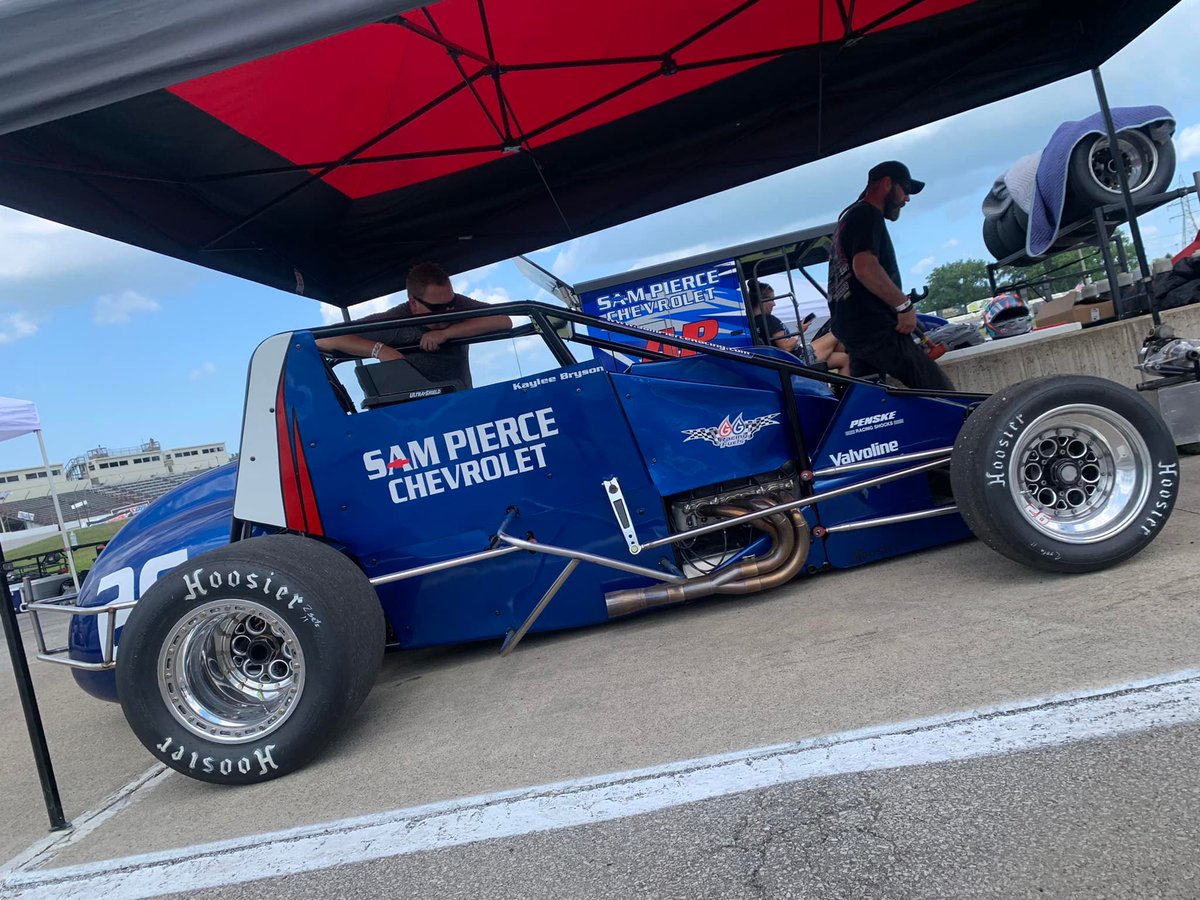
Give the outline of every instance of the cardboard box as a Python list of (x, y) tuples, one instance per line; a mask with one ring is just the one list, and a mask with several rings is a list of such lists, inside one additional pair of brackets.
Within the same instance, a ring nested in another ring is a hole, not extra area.
[(1041, 304), (1037, 309), (1034, 328), (1039, 328), (1076, 321), (1072, 316), (1072, 309), (1080, 298), (1079, 291), (1072, 290), (1063, 293), (1052, 299)]
[(1110, 319), (1115, 319), (1115, 308), (1111, 299), (1099, 302), (1076, 304), (1071, 311), (1072, 318), (1067, 321), (1075, 321), (1085, 325)]
[(1082, 299), (1079, 292), (1073, 290), (1064, 293), (1040, 306), (1036, 315), (1034, 328), (1042, 328), (1062, 324), (1076, 322), (1086, 325), (1116, 317), (1113, 301), (1097, 299), (1094, 295)]

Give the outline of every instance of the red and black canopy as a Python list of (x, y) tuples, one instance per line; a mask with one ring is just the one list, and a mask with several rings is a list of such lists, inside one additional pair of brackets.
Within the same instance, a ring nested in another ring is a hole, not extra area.
[(1098, 66), (1172, 6), (1177, 0), (607, 0), (604, 4), (539, 0), (445, 0), (427, 5), (373, 0), (212, 0), (199, 12), (162, 0), (138, 3), (138, 19), (124, 18), (118, 0), (20, 0), (0, 6), (0, 81), (11, 88), (0, 102), (0, 203), (240, 276), (345, 306), (396, 290), (412, 262), (431, 258), (456, 272), (555, 243), (764, 176)]

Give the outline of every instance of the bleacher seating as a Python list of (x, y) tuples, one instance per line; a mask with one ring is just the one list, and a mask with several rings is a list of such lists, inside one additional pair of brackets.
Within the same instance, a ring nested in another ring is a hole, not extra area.
[[(59, 491), (59, 500), (64, 519), (68, 521), (83, 518), (96, 519), (126, 507), (147, 503), (201, 473), (196, 471), (159, 476), (134, 482), (104, 485), (82, 489)], [(32, 527), (57, 523), (51, 496), (45, 496), (0, 502), (0, 519), (4, 520), (6, 529), (22, 528), (26, 524)], [(35, 516), (35, 522), (22, 523), (17, 516), (18, 510)], [(86, 506), (73, 509), (73, 505), (86, 500)]]

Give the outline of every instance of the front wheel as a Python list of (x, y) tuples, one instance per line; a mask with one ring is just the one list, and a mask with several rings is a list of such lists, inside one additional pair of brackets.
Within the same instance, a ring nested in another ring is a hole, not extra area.
[(269, 780), (295, 770), (315, 756), (356, 711), (371, 688), (381, 662), (385, 631), (382, 609), (366, 577), (354, 563), (323, 543), (290, 535), (253, 538), (198, 556), (160, 578), (136, 605), (121, 634), (117, 665), (117, 690), (124, 714), (138, 738), (156, 758), (185, 775), (216, 783), (243, 784)]
[(1163, 528), (1175, 503), (1179, 487), (1179, 464), (1173, 440), (1161, 419), (1137, 393), (1107, 380), (1088, 376), (1060, 376), (1026, 381), (995, 393), (972, 413), (958, 436), (951, 462), (952, 485), (960, 513), (976, 536), (1003, 555), (1033, 567), (1056, 572), (1087, 572), (1112, 566), (1140, 552)]

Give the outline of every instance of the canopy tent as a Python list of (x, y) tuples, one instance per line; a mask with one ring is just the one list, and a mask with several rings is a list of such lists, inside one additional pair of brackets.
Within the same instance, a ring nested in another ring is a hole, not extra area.
[(30, 401), (4, 397), (0, 397), (0, 442), (25, 435), (34, 432), (41, 430), (40, 419), (35, 405)]
[(496, 0), (447, 0), (427, 5), (401, 0), (215, 0), (201, 5), (149, 0), (9, 0), (0, 10), (0, 204), (344, 307), (399, 289), (411, 263), (431, 258), (458, 272), (607, 227), (1096, 67), (1173, 6), (1178, 0), (667, 0), (594, 4)]
[[(29, 401), (5, 397), (0, 397), (0, 442), (6, 441), (32, 433), (37, 434), (44, 467), (49, 473), (50, 467), (42, 434), (40, 418), (35, 404)], [(80, 587), (53, 477), (48, 474), (50, 490), (67, 560), (76, 592)]]

